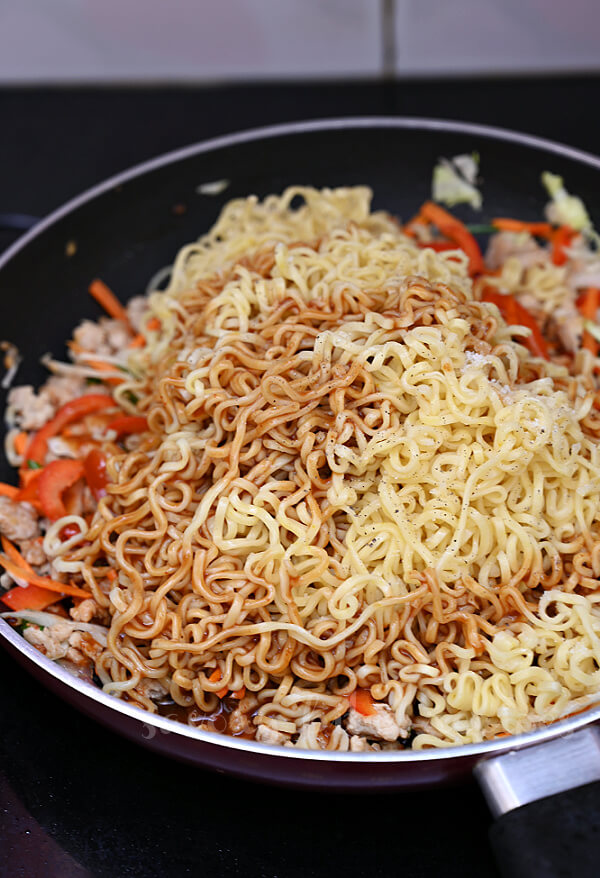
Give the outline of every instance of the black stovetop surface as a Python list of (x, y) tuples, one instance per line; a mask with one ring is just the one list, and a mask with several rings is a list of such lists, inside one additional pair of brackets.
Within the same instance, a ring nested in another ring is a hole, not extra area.
[[(44, 878), (207, 875), (288, 878), (380, 876), (488, 878), (497, 875), (487, 841), (490, 818), (477, 786), (372, 796), (311, 793), (259, 786), (168, 761), (100, 727), (48, 693), (0, 651), (0, 876)], [(136, 162), (201, 139), (255, 126), (310, 118), (355, 115), (415, 115), (483, 122), (547, 136), (596, 153), (600, 124), (596, 110), (600, 78), (581, 78), (332, 85), (328, 84), (202, 88), (0, 90), (0, 213), (43, 215), (78, 192)]]

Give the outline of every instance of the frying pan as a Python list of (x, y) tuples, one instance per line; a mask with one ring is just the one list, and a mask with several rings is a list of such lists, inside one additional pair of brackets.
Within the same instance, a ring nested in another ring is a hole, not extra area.
[[(600, 159), (559, 144), (491, 127), (433, 120), (401, 118), (361, 118), (299, 123), (255, 130), (194, 145), (143, 164), (113, 178), (64, 205), (22, 237), (0, 258), (1, 336), (17, 344), (25, 356), (16, 383), (41, 383), (45, 374), (38, 361), (47, 350), (61, 357), (73, 326), (84, 317), (96, 318), (99, 312), (86, 293), (90, 279), (100, 275), (123, 299), (144, 292), (145, 283), (158, 269), (169, 264), (178, 248), (210, 227), (226, 200), (255, 193), (261, 197), (295, 183), (322, 186), (369, 184), (375, 192), (374, 206), (408, 218), (430, 194), (431, 169), (439, 157), (477, 151), (482, 162), (484, 207), (478, 223), (498, 214), (539, 220), (546, 199), (538, 179), (546, 168), (566, 178), (570, 191), (583, 194), (592, 217), (600, 220)], [(425, 786), (460, 780), (474, 771), (495, 817), (492, 838), (501, 867), (506, 875), (545, 875), (596, 874), (595, 831), (599, 829), (600, 783), (600, 706), (527, 734), (457, 748), (373, 753), (314, 752), (272, 746), (201, 731), (128, 705), (73, 676), (38, 652), (4, 621), (0, 619), (0, 642), (13, 657), (53, 692), (108, 727), (152, 749), (190, 763), (271, 783), (326, 789), (376, 791)], [(226, 180), (226, 189), (210, 195), (203, 184)], [(0, 477), (11, 479), (10, 467), (2, 462)]]

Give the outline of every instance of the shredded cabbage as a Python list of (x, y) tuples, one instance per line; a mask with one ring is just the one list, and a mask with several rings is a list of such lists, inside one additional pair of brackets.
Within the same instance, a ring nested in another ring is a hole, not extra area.
[(451, 207), (461, 203), (468, 203), (478, 211), (482, 205), (482, 196), (475, 184), (477, 179), (479, 167), (479, 156), (475, 153), (458, 155), (450, 159), (441, 158), (438, 164), (434, 167), (432, 182), (432, 197), (434, 201), (443, 203)]
[(60, 623), (64, 624), (73, 631), (83, 631), (92, 634), (101, 645), (106, 646), (108, 630), (103, 626), (97, 624), (81, 622), (54, 614), (42, 611), (24, 610), (13, 611), (0, 613), (0, 618), (18, 618), (39, 626), (48, 627)]
[(600, 326), (589, 319), (584, 321), (584, 327), (593, 337), (596, 341), (600, 342)]
[(577, 231), (581, 231), (592, 228), (592, 224), (586, 208), (583, 202), (579, 197), (570, 195), (564, 186), (563, 178), (545, 170), (542, 174), (541, 180), (551, 199), (545, 210), (546, 218), (555, 225), (566, 225)]

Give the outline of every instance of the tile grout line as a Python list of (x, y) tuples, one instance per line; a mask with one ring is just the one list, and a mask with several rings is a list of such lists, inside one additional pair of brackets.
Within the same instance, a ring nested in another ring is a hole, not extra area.
[(390, 80), (395, 78), (396, 70), (396, 32), (395, 28), (396, 8), (396, 0), (381, 0), (380, 12), (381, 20), (382, 78), (386, 80)]

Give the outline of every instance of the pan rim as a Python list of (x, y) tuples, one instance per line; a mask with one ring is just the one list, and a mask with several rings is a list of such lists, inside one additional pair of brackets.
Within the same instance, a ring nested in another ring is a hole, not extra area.
[[(549, 741), (600, 720), (600, 704), (575, 715), (526, 733), (478, 743), (421, 750), (385, 751), (381, 753), (359, 753), (336, 751), (314, 751), (270, 745), (197, 729), (148, 712), (139, 707), (125, 703), (75, 676), (43, 655), (31, 645), (4, 620), (0, 618), (0, 639), (7, 641), (30, 662), (69, 688), (105, 707), (150, 727), (209, 745), (271, 757), (317, 762), (337, 762), (357, 765), (411, 763), (419, 762), (428, 763), (451, 759), (476, 759)], [(336, 131), (357, 128), (392, 128), (464, 134), (516, 144), (561, 156), (600, 170), (600, 157), (555, 141), (495, 126), (423, 117), (361, 116), (312, 120), (259, 127), (198, 142), (137, 164), (89, 188), (51, 212), (22, 236), (0, 256), (0, 270), (39, 235), (73, 211), (113, 189), (148, 173), (201, 154), (258, 140), (323, 131)]]
[(600, 170), (600, 157), (588, 152), (559, 142), (497, 126), (425, 117), (359, 116), (311, 120), (258, 127), (205, 140), (164, 153), (154, 158), (141, 162), (98, 183), (70, 199), (44, 217), (0, 255), (0, 270), (31, 241), (52, 225), (73, 211), (99, 196), (138, 177), (169, 165), (210, 151), (263, 139), (269, 139), (294, 134), (343, 130), (353, 128), (394, 128), (465, 134), (517, 144), (534, 149), (544, 150), (593, 167)]

